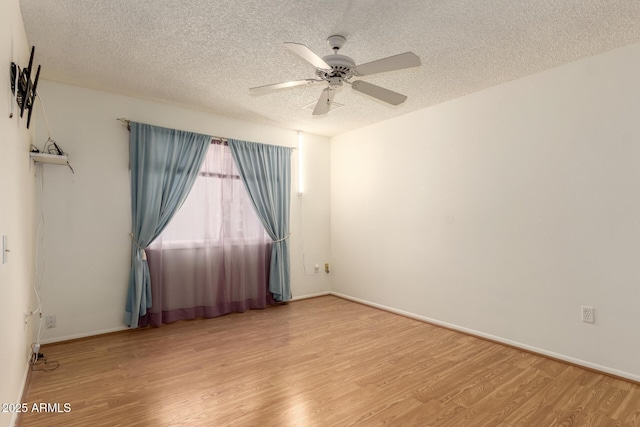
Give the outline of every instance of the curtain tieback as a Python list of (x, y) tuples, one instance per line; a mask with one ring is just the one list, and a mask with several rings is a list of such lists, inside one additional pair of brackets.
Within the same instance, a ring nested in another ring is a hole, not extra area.
[(147, 257), (145, 249), (143, 248), (135, 238), (133, 233), (129, 232), (130, 236), (134, 244), (141, 250), (142, 254), (142, 260), (145, 261), (147, 260)]
[(283, 238), (277, 240), (273, 240), (273, 243), (275, 243), (283, 241), (287, 239), (291, 236), (291, 233), (288, 234), (288, 235)]

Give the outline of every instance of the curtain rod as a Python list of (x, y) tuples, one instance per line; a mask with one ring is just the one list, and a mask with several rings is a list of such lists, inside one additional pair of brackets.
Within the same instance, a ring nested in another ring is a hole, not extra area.
[[(125, 118), (117, 118), (115, 119), (121, 122), (126, 126), (129, 131), (130, 129), (130, 120)], [(217, 140), (223, 142), (228, 142), (227, 138), (220, 137), (216, 136), (212, 136), (211, 135), (212, 139)], [(287, 147), (292, 149), (293, 150), (297, 150), (297, 148), (295, 147)]]
[[(125, 118), (117, 118), (116, 120), (120, 121), (125, 125), (126, 125), (128, 130), (130, 131), (130, 120)], [(215, 136), (211, 136), (211, 137), (213, 140), (217, 140), (223, 142), (227, 142), (227, 139), (222, 137)]]

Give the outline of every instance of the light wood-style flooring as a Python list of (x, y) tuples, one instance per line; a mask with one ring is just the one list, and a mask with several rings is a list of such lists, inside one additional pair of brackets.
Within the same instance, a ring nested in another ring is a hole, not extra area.
[(640, 426), (640, 386), (529, 353), (334, 297), (326, 296), (214, 319), (180, 322), (159, 328), (129, 331), (43, 346), (41, 352), (61, 365), (56, 371), (32, 373), (26, 403), (70, 403), (71, 413), (24, 413), (19, 426), (300, 426), (536, 426)]

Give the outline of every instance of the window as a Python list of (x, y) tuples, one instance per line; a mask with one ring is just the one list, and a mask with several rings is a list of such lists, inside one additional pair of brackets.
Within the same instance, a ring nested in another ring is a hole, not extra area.
[(232, 312), (240, 312), (253, 308), (263, 308), (273, 302), (268, 286), (272, 242), (256, 214), (236, 168), (230, 149), (221, 143), (215, 141), (210, 147), (203, 165), (191, 191), (182, 206), (159, 236), (147, 249), (147, 255), (151, 281), (152, 306), (140, 321), (141, 325), (155, 325), (199, 317), (214, 317)]
[(160, 235), (149, 247), (154, 248), (170, 248), (216, 246), (224, 242), (232, 244), (252, 244), (271, 242), (256, 214), (238, 172), (229, 147), (215, 140), (211, 145), (197, 179), (189, 195), (183, 205)]

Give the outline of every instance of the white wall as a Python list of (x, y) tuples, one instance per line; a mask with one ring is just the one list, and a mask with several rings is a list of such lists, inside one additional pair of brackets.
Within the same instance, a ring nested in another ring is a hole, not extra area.
[[(178, 107), (75, 87), (43, 80), (39, 91), (45, 104), (52, 136), (69, 155), (75, 174), (63, 166), (44, 165), (45, 186), (43, 199), (46, 224), (44, 243), (46, 251), (46, 271), (42, 288), (44, 315), (56, 314), (57, 328), (44, 330), (42, 342), (48, 342), (122, 329), (130, 262), (130, 195), (128, 161), (128, 131), (116, 118), (123, 117), (136, 121), (218, 136), (286, 146), (297, 146), (297, 131), (253, 124)], [(330, 146), (328, 138), (312, 135), (304, 135), (306, 172), (308, 191), (303, 195), (305, 246), (312, 267), (313, 260), (328, 261), (330, 246), (329, 237), (329, 172)], [(297, 157), (294, 151), (292, 166), (294, 177), (291, 214), (292, 290), (294, 297), (330, 292), (329, 278), (323, 275), (307, 276), (303, 273), (301, 257), (297, 190), (295, 184), (297, 176)], [(43, 122), (39, 119), (36, 130), (38, 145), (41, 150), (47, 138)]]
[[(331, 152), (332, 285), (334, 292), (544, 352), (640, 381), (640, 43), (522, 79), (333, 138)], [(596, 324), (581, 323), (580, 305), (590, 305), (596, 308)]]
[[(30, 306), (33, 272), (34, 238), (33, 234), (34, 180), (33, 173), (30, 169), (29, 150), (33, 132), (26, 129), (26, 116), (21, 120), (18, 113), (10, 120), (9, 115), (12, 103), (16, 107), (10, 88), (9, 66), (12, 61), (23, 67), (27, 67), (30, 53), (23, 25), (18, 0), (4, 0), (0, 12), (0, 60), (3, 70), (0, 86), (0, 160), (0, 234), (7, 235), (9, 252), (7, 264), (0, 264), (0, 403), (15, 403), (20, 401), (27, 367), (29, 345), (33, 340), (32, 321), (25, 327), (22, 313), (30, 311)], [(0, 412), (0, 426), (11, 425), (14, 420), (11, 413)]]

